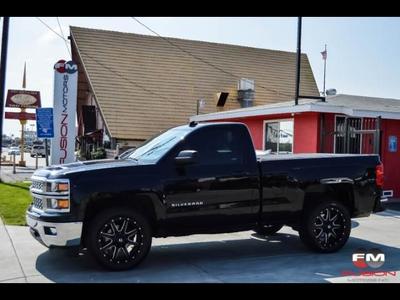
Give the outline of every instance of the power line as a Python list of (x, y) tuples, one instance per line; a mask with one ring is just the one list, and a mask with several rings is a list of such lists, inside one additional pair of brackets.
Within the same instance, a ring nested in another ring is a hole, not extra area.
[[(87, 53), (80, 51), (80, 53), (86, 56), (90, 59), (103, 67), (119, 77), (132, 84), (147, 92), (167, 101), (172, 104), (183, 104), (178, 101), (174, 101), (147, 88), (133, 81), (116, 71), (110, 67), (104, 64), (97, 59)], [(156, 34), (160, 37), (165, 40), (172, 45), (176, 47), (190, 55), (215, 68), (231, 76), (239, 78), (237, 76), (222, 69), (194, 55), (186, 50), (179, 47), (163, 37), (154, 32)], [(50, 30), (54, 33), (64, 41), (67, 41), (64, 37), (55, 31), (43, 21), (37, 17), (38, 20), (42, 23)], [(255, 85), (263, 88), (277, 93), (283, 95), (287, 95), (283, 93), (279, 93), (279, 91), (269, 89), (259, 85)], [(141, 24), (145, 27), (147, 25)], [(153, 32), (149, 27), (148, 29)]]
[[(182, 105), (182, 102), (177, 101), (175, 102), (164, 96), (152, 91), (145, 87), (127, 78), (118, 72), (106, 65), (102, 63), (87, 53), (80, 51), (80, 53), (88, 57), (93, 61), (100, 65), (111, 72), (112, 73), (116, 75), (130, 83), (138, 87), (147, 92), (167, 101), (168, 102), (175, 105), (178, 104)], [(59, 37), (65, 41), (67, 40), (62, 36), (56, 32), (44, 22), (37, 17), (48, 29), (55, 33)]]
[(65, 38), (59, 34), (59, 33), (54, 30), (48, 25), (38, 17), (35, 18), (37, 19), (45, 26), (51, 31), (61, 38), (61, 39), (65, 40)]
[[(196, 59), (220, 71), (226, 74), (236, 78), (240, 78), (240, 76), (238, 76), (221, 68), (194, 54), (190, 52), (169, 40), (169, 39), (162, 36), (152, 29), (140, 21), (135, 17), (131, 17), (131, 18), (151, 32), (170, 44), (171, 45), (175, 47)], [(277, 90), (271, 89), (261, 85), (257, 84), (255, 84), (256, 86), (264, 89), (268, 91), (276, 93), (282, 95), (293, 97), (293, 95), (282, 93)], [(242, 78), (242, 80), (244, 80), (250, 83), (252, 83), (252, 81)]]
[[(67, 41), (64, 37), (54, 30), (48, 25), (38, 17), (35, 18), (37, 19), (45, 26), (51, 31), (59, 37), (65, 42), (67, 42)], [(69, 55), (70, 53), (68, 47), (67, 48)]]
[(64, 35), (59, 19), (59, 17), (56, 17), (59, 27), (60, 31), (65, 43), (68, 53), (69, 52), (71, 59), (72, 57), (72, 55), (70, 49), (69, 49), (67, 40), (64, 36)]

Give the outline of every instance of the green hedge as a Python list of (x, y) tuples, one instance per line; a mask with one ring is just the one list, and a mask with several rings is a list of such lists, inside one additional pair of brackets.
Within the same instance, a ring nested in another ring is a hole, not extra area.
[(106, 152), (107, 151), (103, 148), (99, 148), (95, 151), (91, 152), (91, 158), (94, 159), (105, 159), (107, 155)]

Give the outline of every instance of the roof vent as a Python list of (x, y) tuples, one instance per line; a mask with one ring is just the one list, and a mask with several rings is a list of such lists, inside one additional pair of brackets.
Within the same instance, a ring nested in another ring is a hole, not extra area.
[(239, 80), (238, 85), (238, 100), (240, 103), (242, 108), (246, 107), (250, 107), (253, 106), (254, 98), (254, 92), (255, 94), (254, 87), (254, 80), (243, 78)]

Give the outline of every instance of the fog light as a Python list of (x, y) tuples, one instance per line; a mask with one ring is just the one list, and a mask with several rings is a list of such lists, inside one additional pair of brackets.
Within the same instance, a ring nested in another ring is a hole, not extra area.
[(55, 227), (49, 227), (45, 226), (44, 229), (44, 233), (47, 235), (57, 235), (57, 231)]

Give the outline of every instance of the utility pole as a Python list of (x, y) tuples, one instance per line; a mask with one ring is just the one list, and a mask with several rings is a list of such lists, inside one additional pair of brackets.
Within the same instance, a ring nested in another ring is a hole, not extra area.
[[(9, 21), (9, 17), (3, 17), (2, 39), (1, 46), (1, 50), (0, 73), (0, 152), (1, 154), (2, 145), (3, 123), (4, 103), (5, 85), (6, 73), (7, 53), (8, 43)], [(0, 168), (1, 166), (1, 157), (0, 159)]]
[(325, 54), (323, 54), (324, 64), (324, 73), (323, 90), (323, 96), (326, 96), (325, 81), (326, 83), (326, 68), (327, 52), (327, 46), (325, 43), (325, 49), (323, 53)]
[[(26, 162), (24, 161), (24, 157), (25, 139), (25, 127), (27, 123), (27, 120), (20, 120), (21, 128), (21, 143), (20, 141), (21, 154), (20, 159), (19, 166), (26, 166)], [(23, 79), (22, 86), (23, 90), (25, 90), (26, 86), (26, 61), (24, 65)], [(21, 113), (23, 113), (25, 112), (25, 108), (21, 108)]]
[(301, 59), (301, 41), (302, 21), (302, 17), (298, 17), (297, 39), (297, 49), (296, 68), (296, 77), (295, 96), (295, 105), (298, 105), (299, 94), (300, 86), (300, 79)]
[(298, 105), (298, 101), (300, 98), (321, 100), (321, 101), (325, 102), (325, 98), (324, 96), (304, 95), (300, 95), (300, 89), (301, 59), (301, 46), (302, 26), (302, 17), (298, 17), (297, 40), (297, 45), (296, 66), (296, 72), (295, 93), (295, 105)]

